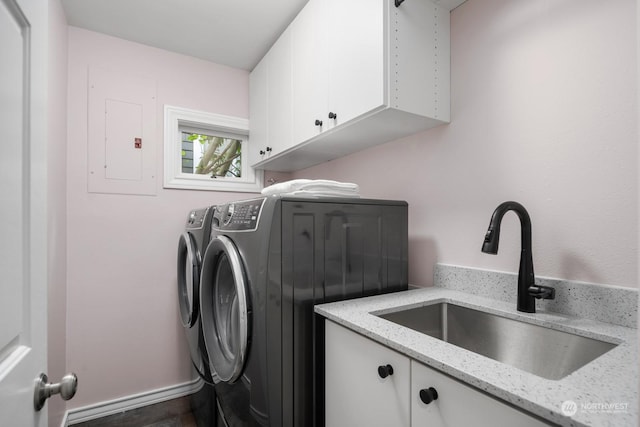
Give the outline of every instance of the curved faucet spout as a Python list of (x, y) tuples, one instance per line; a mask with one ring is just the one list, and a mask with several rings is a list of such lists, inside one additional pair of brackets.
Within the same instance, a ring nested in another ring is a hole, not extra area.
[(521, 254), (518, 278), (518, 288), (517, 309), (522, 312), (535, 313), (535, 298), (554, 299), (555, 293), (553, 289), (547, 287), (535, 285), (535, 279), (532, 256), (531, 222), (530, 217), (524, 206), (519, 203), (512, 201), (508, 201), (499, 205), (493, 213), (490, 222), (482, 247), (482, 252), (492, 254), (497, 254), (498, 250), (500, 234), (500, 230), (502, 219), (508, 211), (513, 211), (518, 215), (521, 226)]
[(528, 213), (524, 206), (517, 202), (513, 201), (507, 201), (499, 205), (495, 210), (492, 215), (482, 248), (482, 252), (493, 254), (497, 255), (500, 235), (500, 229), (503, 216), (509, 211), (513, 211), (518, 215), (521, 225), (521, 240), (523, 251), (526, 247), (531, 254), (531, 221)]

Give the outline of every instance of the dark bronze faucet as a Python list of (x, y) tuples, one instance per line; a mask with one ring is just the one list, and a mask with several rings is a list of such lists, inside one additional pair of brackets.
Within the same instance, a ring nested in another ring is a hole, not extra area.
[(482, 247), (482, 252), (492, 254), (497, 254), (499, 242), (501, 221), (506, 212), (513, 211), (518, 215), (521, 225), (521, 254), (518, 278), (517, 310), (522, 312), (535, 313), (535, 299), (555, 299), (555, 289), (550, 287), (536, 285), (533, 266), (532, 254), (531, 221), (528, 213), (522, 204), (512, 201), (508, 201), (499, 205), (493, 213)]

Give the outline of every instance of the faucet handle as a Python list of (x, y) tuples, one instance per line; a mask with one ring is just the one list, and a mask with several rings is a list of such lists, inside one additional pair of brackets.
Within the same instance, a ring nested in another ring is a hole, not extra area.
[(551, 300), (555, 299), (555, 289), (551, 287), (544, 286), (538, 285), (530, 285), (528, 288), (528, 294), (533, 297), (537, 299), (551, 299)]

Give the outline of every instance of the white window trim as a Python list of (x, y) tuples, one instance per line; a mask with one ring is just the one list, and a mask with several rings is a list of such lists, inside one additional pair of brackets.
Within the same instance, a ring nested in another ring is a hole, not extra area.
[[(249, 166), (249, 123), (247, 119), (193, 110), (174, 106), (164, 105), (164, 188), (202, 190), (245, 192), (260, 192), (263, 187), (263, 171), (254, 169)], [(212, 178), (208, 176), (196, 175), (181, 173), (182, 140), (180, 128), (184, 126), (210, 131), (236, 134), (244, 136), (242, 148), (242, 167), (241, 178), (236, 179), (222, 178)]]

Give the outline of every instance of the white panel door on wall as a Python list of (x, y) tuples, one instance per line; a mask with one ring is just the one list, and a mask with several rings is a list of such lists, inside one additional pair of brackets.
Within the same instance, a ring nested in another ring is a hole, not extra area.
[(46, 275), (47, 271), (46, 178), (46, 59), (47, 4), (45, 0), (0, 0), (0, 183), (0, 291), (0, 426), (47, 426), (46, 407), (38, 413), (34, 408), (34, 379), (46, 368)]

